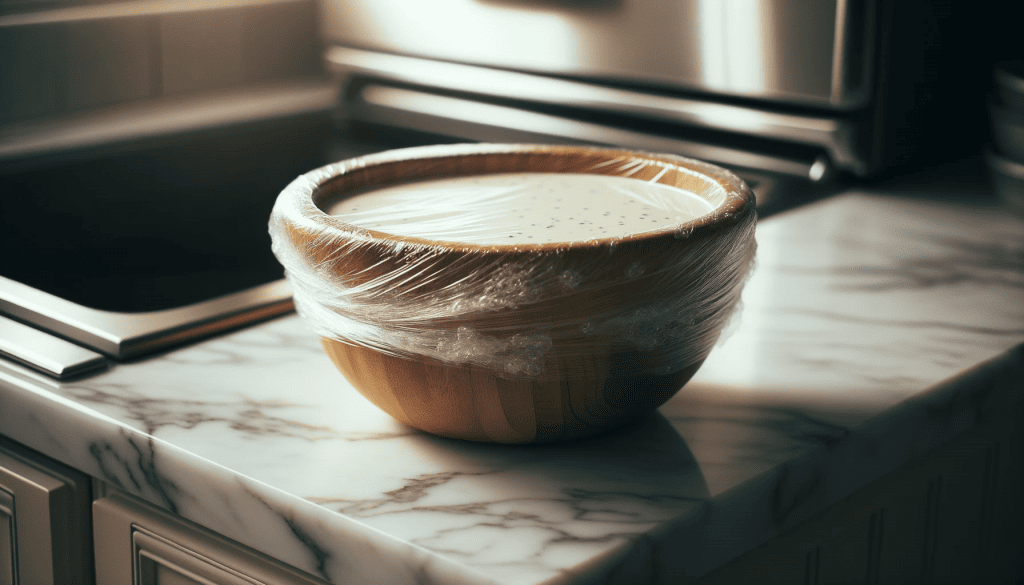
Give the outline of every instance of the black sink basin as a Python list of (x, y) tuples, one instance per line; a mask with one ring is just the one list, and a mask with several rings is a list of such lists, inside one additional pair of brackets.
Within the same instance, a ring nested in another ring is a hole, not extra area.
[(100, 310), (131, 313), (162, 310), (192, 304), (282, 278), (282, 269), (271, 254), (266, 222), (278, 192), (299, 174), (326, 163), (324, 120), (308, 120), (216, 131), (181, 143), (1, 176), (0, 189), (5, 229), (0, 238), (0, 275), (83, 306)]
[(429, 142), (432, 138), (384, 133), (340, 132), (332, 128), (330, 115), (326, 111), (167, 136), (100, 152), (77, 153), (59, 160), (20, 166), (0, 165), (0, 206), (4, 229), (0, 231), (0, 313), (117, 359), (129, 358), (286, 312), (292, 307), (282, 268), (271, 253), (267, 222), (278, 193), (295, 177), (328, 162), (377, 151)]

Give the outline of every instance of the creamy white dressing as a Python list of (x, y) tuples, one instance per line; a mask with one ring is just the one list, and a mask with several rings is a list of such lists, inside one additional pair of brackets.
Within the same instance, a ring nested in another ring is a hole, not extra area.
[(663, 184), (616, 176), (570, 173), (502, 173), (419, 181), (375, 189), (334, 203), (326, 212), (356, 226), (396, 235), (452, 242), (487, 244), (521, 244), (581, 241), (598, 238), (614, 238), (672, 227), (705, 215), (713, 210), (712, 204), (694, 192)]

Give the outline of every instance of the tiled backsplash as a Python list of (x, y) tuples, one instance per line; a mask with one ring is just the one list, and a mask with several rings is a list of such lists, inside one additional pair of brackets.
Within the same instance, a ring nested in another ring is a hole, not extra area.
[(312, 0), (219, 0), (196, 2), (146, 0), (72, 6), (35, 12), (0, 15), (0, 123), (39, 118), (135, 100), (192, 93), (315, 74), (320, 68), (320, 45), (316, 25), (316, 3)]

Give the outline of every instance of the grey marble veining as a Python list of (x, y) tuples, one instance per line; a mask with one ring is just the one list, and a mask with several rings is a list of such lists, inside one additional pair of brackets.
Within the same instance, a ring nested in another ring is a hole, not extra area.
[(368, 403), (342, 378), (297, 316), (290, 316), (62, 384), (14, 366), (0, 368), (0, 432), (128, 491), (315, 575), (339, 583), (660, 583), (710, 570), (974, 424), (982, 412), (1022, 398), (1024, 381), (1024, 222), (998, 209), (853, 193), (769, 219), (758, 226), (758, 265), (744, 292), (742, 313), (691, 383), (651, 417), (607, 435), (564, 444), (519, 447), (467, 443), (437, 438), (404, 427)]

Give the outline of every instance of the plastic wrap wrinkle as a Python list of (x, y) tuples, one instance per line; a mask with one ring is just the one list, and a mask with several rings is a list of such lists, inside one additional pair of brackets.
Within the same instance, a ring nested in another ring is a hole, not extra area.
[[(293, 289), (297, 310), (318, 335), (401, 357), (433, 359), (445, 363), (483, 367), (512, 376), (543, 377), (553, 359), (607, 352), (609, 346), (641, 355), (636, 366), (647, 374), (677, 372), (704, 359), (736, 306), (755, 253), (753, 209), (738, 218), (716, 209), (706, 216), (734, 221), (733, 229), (704, 230), (694, 218), (657, 227), (689, 241), (671, 248), (652, 246), (649, 251), (629, 238), (591, 238), (544, 248), (518, 245), (465, 247), (487, 249), (482, 253), (452, 254), (452, 246), (422, 241), (438, 239), (432, 233), (419, 233), (410, 241), (380, 236), (376, 228), (364, 229), (321, 211), (316, 202), (333, 177), (370, 166), (387, 158), (378, 155), (330, 165), (298, 178), (281, 194), (269, 224), (275, 252)], [(694, 170), (665, 163), (622, 159), (597, 164), (590, 171), (606, 166), (627, 177), (655, 171), (649, 182), (657, 182), (671, 172), (703, 176)], [(724, 187), (708, 179), (709, 188), (696, 194), (717, 208), (729, 196)], [(352, 273), (337, 270), (352, 258), (380, 258)], [(299, 248), (286, 235), (293, 225), (310, 235)], [(600, 254), (573, 251), (580, 241), (587, 247), (602, 247)], [(495, 202), (484, 195), (471, 200), (477, 205), (489, 206)], [(496, 216), (494, 208), (484, 214)]]

